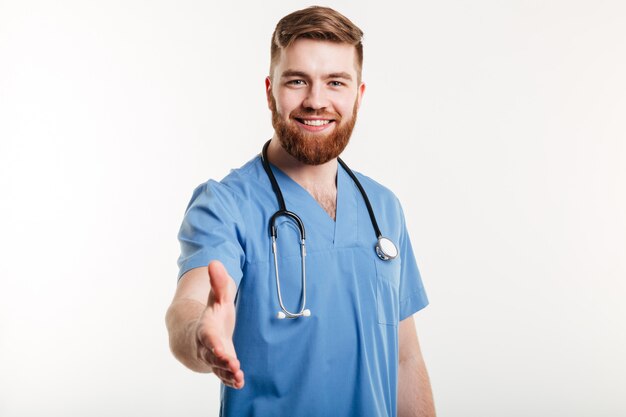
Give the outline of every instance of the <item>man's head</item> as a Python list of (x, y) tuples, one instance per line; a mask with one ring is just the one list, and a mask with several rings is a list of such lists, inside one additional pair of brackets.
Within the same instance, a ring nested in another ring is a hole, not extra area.
[(283, 148), (292, 156), (301, 162), (312, 165), (322, 164), (338, 156), (347, 144), (355, 124), (357, 112), (365, 87), (361, 80), (361, 72), (363, 53), (361, 40), (363, 32), (346, 18), (332, 9), (320, 7), (312, 7), (290, 14), (279, 21), (272, 37), (270, 75), (266, 80), (266, 89), (269, 108), (272, 112), (272, 122), (277, 136)]

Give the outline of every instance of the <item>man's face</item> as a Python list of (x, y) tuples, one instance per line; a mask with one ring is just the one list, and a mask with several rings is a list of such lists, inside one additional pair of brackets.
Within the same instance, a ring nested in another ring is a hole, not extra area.
[(266, 89), (269, 108), (272, 112), (272, 124), (283, 148), (292, 156), (304, 164), (319, 165), (337, 157), (345, 149), (355, 124), (357, 113), (365, 87), (364, 83), (359, 83), (356, 65), (356, 51), (354, 46), (348, 44), (304, 39), (300, 39), (282, 51), (271, 78), (266, 78)]

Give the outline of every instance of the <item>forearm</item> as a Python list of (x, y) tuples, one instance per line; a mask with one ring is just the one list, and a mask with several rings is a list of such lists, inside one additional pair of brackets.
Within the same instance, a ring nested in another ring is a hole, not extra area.
[(431, 386), (425, 364), (421, 356), (411, 356), (399, 362), (398, 377), (398, 417), (432, 417), (436, 416)]
[(198, 359), (198, 352), (196, 331), (198, 322), (207, 306), (195, 300), (187, 299), (180, 299), (174, 301), (169, 308), (166, 315), (166, 323), (169, 335), (169, 340), (170, 348), (173, 354), (180, 362), (193, 371), (206, 373), (211, 372), (210, 367), (203, 361)]

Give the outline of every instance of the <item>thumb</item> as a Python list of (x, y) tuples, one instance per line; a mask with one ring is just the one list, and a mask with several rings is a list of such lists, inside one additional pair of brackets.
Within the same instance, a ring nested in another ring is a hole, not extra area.
[(208, 271), (210, 279), (211, 289), (210, 299), (213, 298), (213, 301), (222, 304), (234, 301), (229, 287), (231, 286), (232, 279), (221, 262), (217, 261), (211, 261), (208, 266)]

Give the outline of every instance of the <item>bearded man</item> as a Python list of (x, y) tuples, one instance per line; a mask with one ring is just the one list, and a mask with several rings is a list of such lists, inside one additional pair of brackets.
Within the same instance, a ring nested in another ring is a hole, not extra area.
[(272, 37), (270, 74), (264, 82), (275, 134), (260, 154), (219, 182), (209, 181), (195, 189), (178, 236), (181, 244), (179, 285), (166, 317), (172, 353), (193, 371), (214, 373), (222, 382), (221, 414), (225, 416), (435, 416), (429, 380), (419, 346), (412, 315), (428, 304), (399, 202), (389, 190), (369, 178), (351, 171), (339, 158), (351, 135), (366, 85), (360, 80), (363, 57), (362, 31), (344, 16), (329, 8), (313, 7), (291, 13), (279, 21)]

